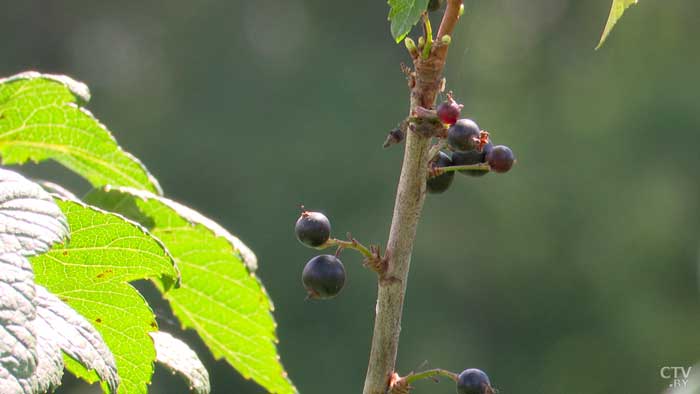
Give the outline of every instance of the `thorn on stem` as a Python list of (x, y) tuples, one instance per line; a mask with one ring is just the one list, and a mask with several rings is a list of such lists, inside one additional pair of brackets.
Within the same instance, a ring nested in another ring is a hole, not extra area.
[(393, 145), (401, 143), (405, 138), (405, 134), (400, 128), (396, 128), (388, 133), (388, 134), (383, 145), (384, 148), (387, 148)]

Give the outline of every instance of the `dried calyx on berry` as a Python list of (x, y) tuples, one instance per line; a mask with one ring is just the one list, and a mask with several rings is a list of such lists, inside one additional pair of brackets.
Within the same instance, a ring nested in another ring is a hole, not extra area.
[(313, 247), (317, 247), (322, 245), (328, 241), (330, 237), (331, 227), (329, 220), (325, 215), (319, 212), (307, 211), (303, 211), (295, 225), (295, 231), (297, 239), (306, 246)]

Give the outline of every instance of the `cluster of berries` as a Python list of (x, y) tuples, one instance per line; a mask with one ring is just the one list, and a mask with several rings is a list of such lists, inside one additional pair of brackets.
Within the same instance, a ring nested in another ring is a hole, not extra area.
[(463, 169), (458, 171), (462, 174), (475, 177), (480, 177), (491, 171), (502, 173), (509, 171), (515, 162), (515, 158), (511, 149), (506, 146), (493, 144), (488, 133), (481, 130), (477, 124), (471, 119), (459, 119), (462, 106), (454, 101), (452, 97), (448, 95), (448, 99), (437, 107), (436, 114), (442, 123), (449, 126), (447, 133), (447, 144), (451, 153), (440, 151), (431, 163), (430, 175), (427, 181), (427, 192), (432, 193), (442, 193), (448, 189), (454, 179), (454, 171), (445, 171), (443, 167), (482, 165), (477, 169)]
[[(308, 261), (302, 272), (302, 282), (310, 299), (327, 299), (336, 296), (343, 288), (346, 276), (344, 265), (337, 256), (324, 254), (316, 256)], [(307, 247), (318, 248), (329, 242), (331, 230), (330, 222), (326, 216), (319, 212), (303, 211), (295, 225), (296, 238)]]

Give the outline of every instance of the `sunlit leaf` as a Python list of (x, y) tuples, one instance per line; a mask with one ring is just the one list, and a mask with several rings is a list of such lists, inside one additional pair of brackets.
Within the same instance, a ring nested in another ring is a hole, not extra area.
[(603, 44), (606, 40), (611, 32), (618, 21), (622, 16), (627, 8), (633, 5), (638, 3), (638, 0), (613, 0), (611, 10), (603, 32), (599, 42), (595, 49), (599, 49)]
[(161, 193), (159, 184), (138, 159), (121, 149), (111, 134), (91, 113), (81, 106), (91, 98), (87, 86), (68, 77), (29, 72), (0, 80), (0, 155), (4, 164), (22, 164), (29, 160), (36, 162), (52, 159), (62, 164), (85, 178), (96, 187), (107, 184), (129, 186)]
[(148, 226), (149, 230), (163, 242), (174, 257), (182, 275), (181, 287), (167, 292), (163, 295), (170, 303), (173, 311), (184, 327), (195, 329), (212, 352), (216, 358), (223, 358), (247, 378), (251, 378), (272, 393), (288, 394), (295, 393), (296, 389), (288, 378), (280, 362), (276, 347), (275, 323), (271, 314), (272, 304), (263, 287), (251, 269), (255, 264), (255, 256), (242, 242), (215, 223), (196, 212), (178, 203), (149, 193), (127, 188), (117, 188), (91, 192), (85, 199), (92, 204), (121, 213)]
[[(101, 380), (105, 381), (111, 392), (116, 392), (119, 382), (115, 360), (101, 336), (88, 321), (69, 306), (41, 286), (36, 285), (37, 317), (35, 326), (39, 339), (56, 346), (58, 360), (62, 361), (61, 351), (90, 370), (94, 370)], [(61, 362), (61, 370), (64, 363)]]
[[(118, 394), (145, 393), (152, 374), (155, 351), (152, 340), (147, 333), (157, 330), (157, 325), (152, 311), (142, 296), (128, 282), (140, 279), (153, 279), (161, 287), (169, 287), (176, 283), (178, 274), (171, 257), (163, 245), (141, 226), (122, 217), (75, 201), (57, 200), (59, 206), (67, 218), (71, 233), (70, 241), (53, 247), (49, 252), (31, 259), (36, 275), (36, 282), (44, 286), (87, 319), (98, 330), (114, 356), (121, 381)], [(78, 376), (90, 379), (90, 375), (76, 363), (66, 362), (67, 368)]]
[(60, 382), (63, 368), (59, 351), (58, 358), (55, 345), (37, 338), (35, 323), (37, 314), (36, 307), (36, 292), (33, 273), (27, 258), (46, 251), (53, 243), (58, 242), (67, 235), (68, 229), (65, 218), (49, 194), (38, 185), (13, 172), (0, 168), (0, 393), (6, 394), (43, 392), (57, 386)]
[(191, 391), (197, 394), (208, 394), (210, 391), (210, 385), (208, 372), (197, 355), (187, 344), (168, 333), (159, 331), (150, 333), (154, 341), (157, 356), (156, 360), (167, 368), (179, 374), (186, 380)]

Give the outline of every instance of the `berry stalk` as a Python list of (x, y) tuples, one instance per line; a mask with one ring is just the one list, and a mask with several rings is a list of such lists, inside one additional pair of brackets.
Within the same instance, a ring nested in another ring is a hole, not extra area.
[(330, 238), (323, 244), (315, 248), (322, 249), (333, 247), (335, 246), (344, 249), (353, 249), (359, 251), (365, 258), (372, 259), (376, 257), (371, 250), (353, 238), (349, 241), (345, 241), (338, 239), (334, 238)]
[(436, 167), (435, 169), (436, 175), (447, 172), (461, 171), (470, 170), (475, 170), (487, 172), (491, 170), (487, 163), (478, 163), (480, 164), (462, 165), (456, 165), (444, 167)]
[[(363, 394), (385, 394), (388, 390), (390, 378), (394, 372), (401, 325), (401, 319), (411, 256), (418, 222), (423, 207), (430, 149), (430, 139), (415, 132), (407, 132), (404, 156), (397, 192), (389, 238), (385, 257), (387, 261), (386, 270), (380, 276), (374, 329), (369, 364)], [(418, 107), (433, 108), (440, 84), (448, 46), (435, 46), (426, 60), (421, 56), (414, 58), (415, 82), (411, 88), (409, 117)], [(458, 18), (462, 0), (449, 0), (440, 26), (437, 39), (445, 35), (451, 35)]]

